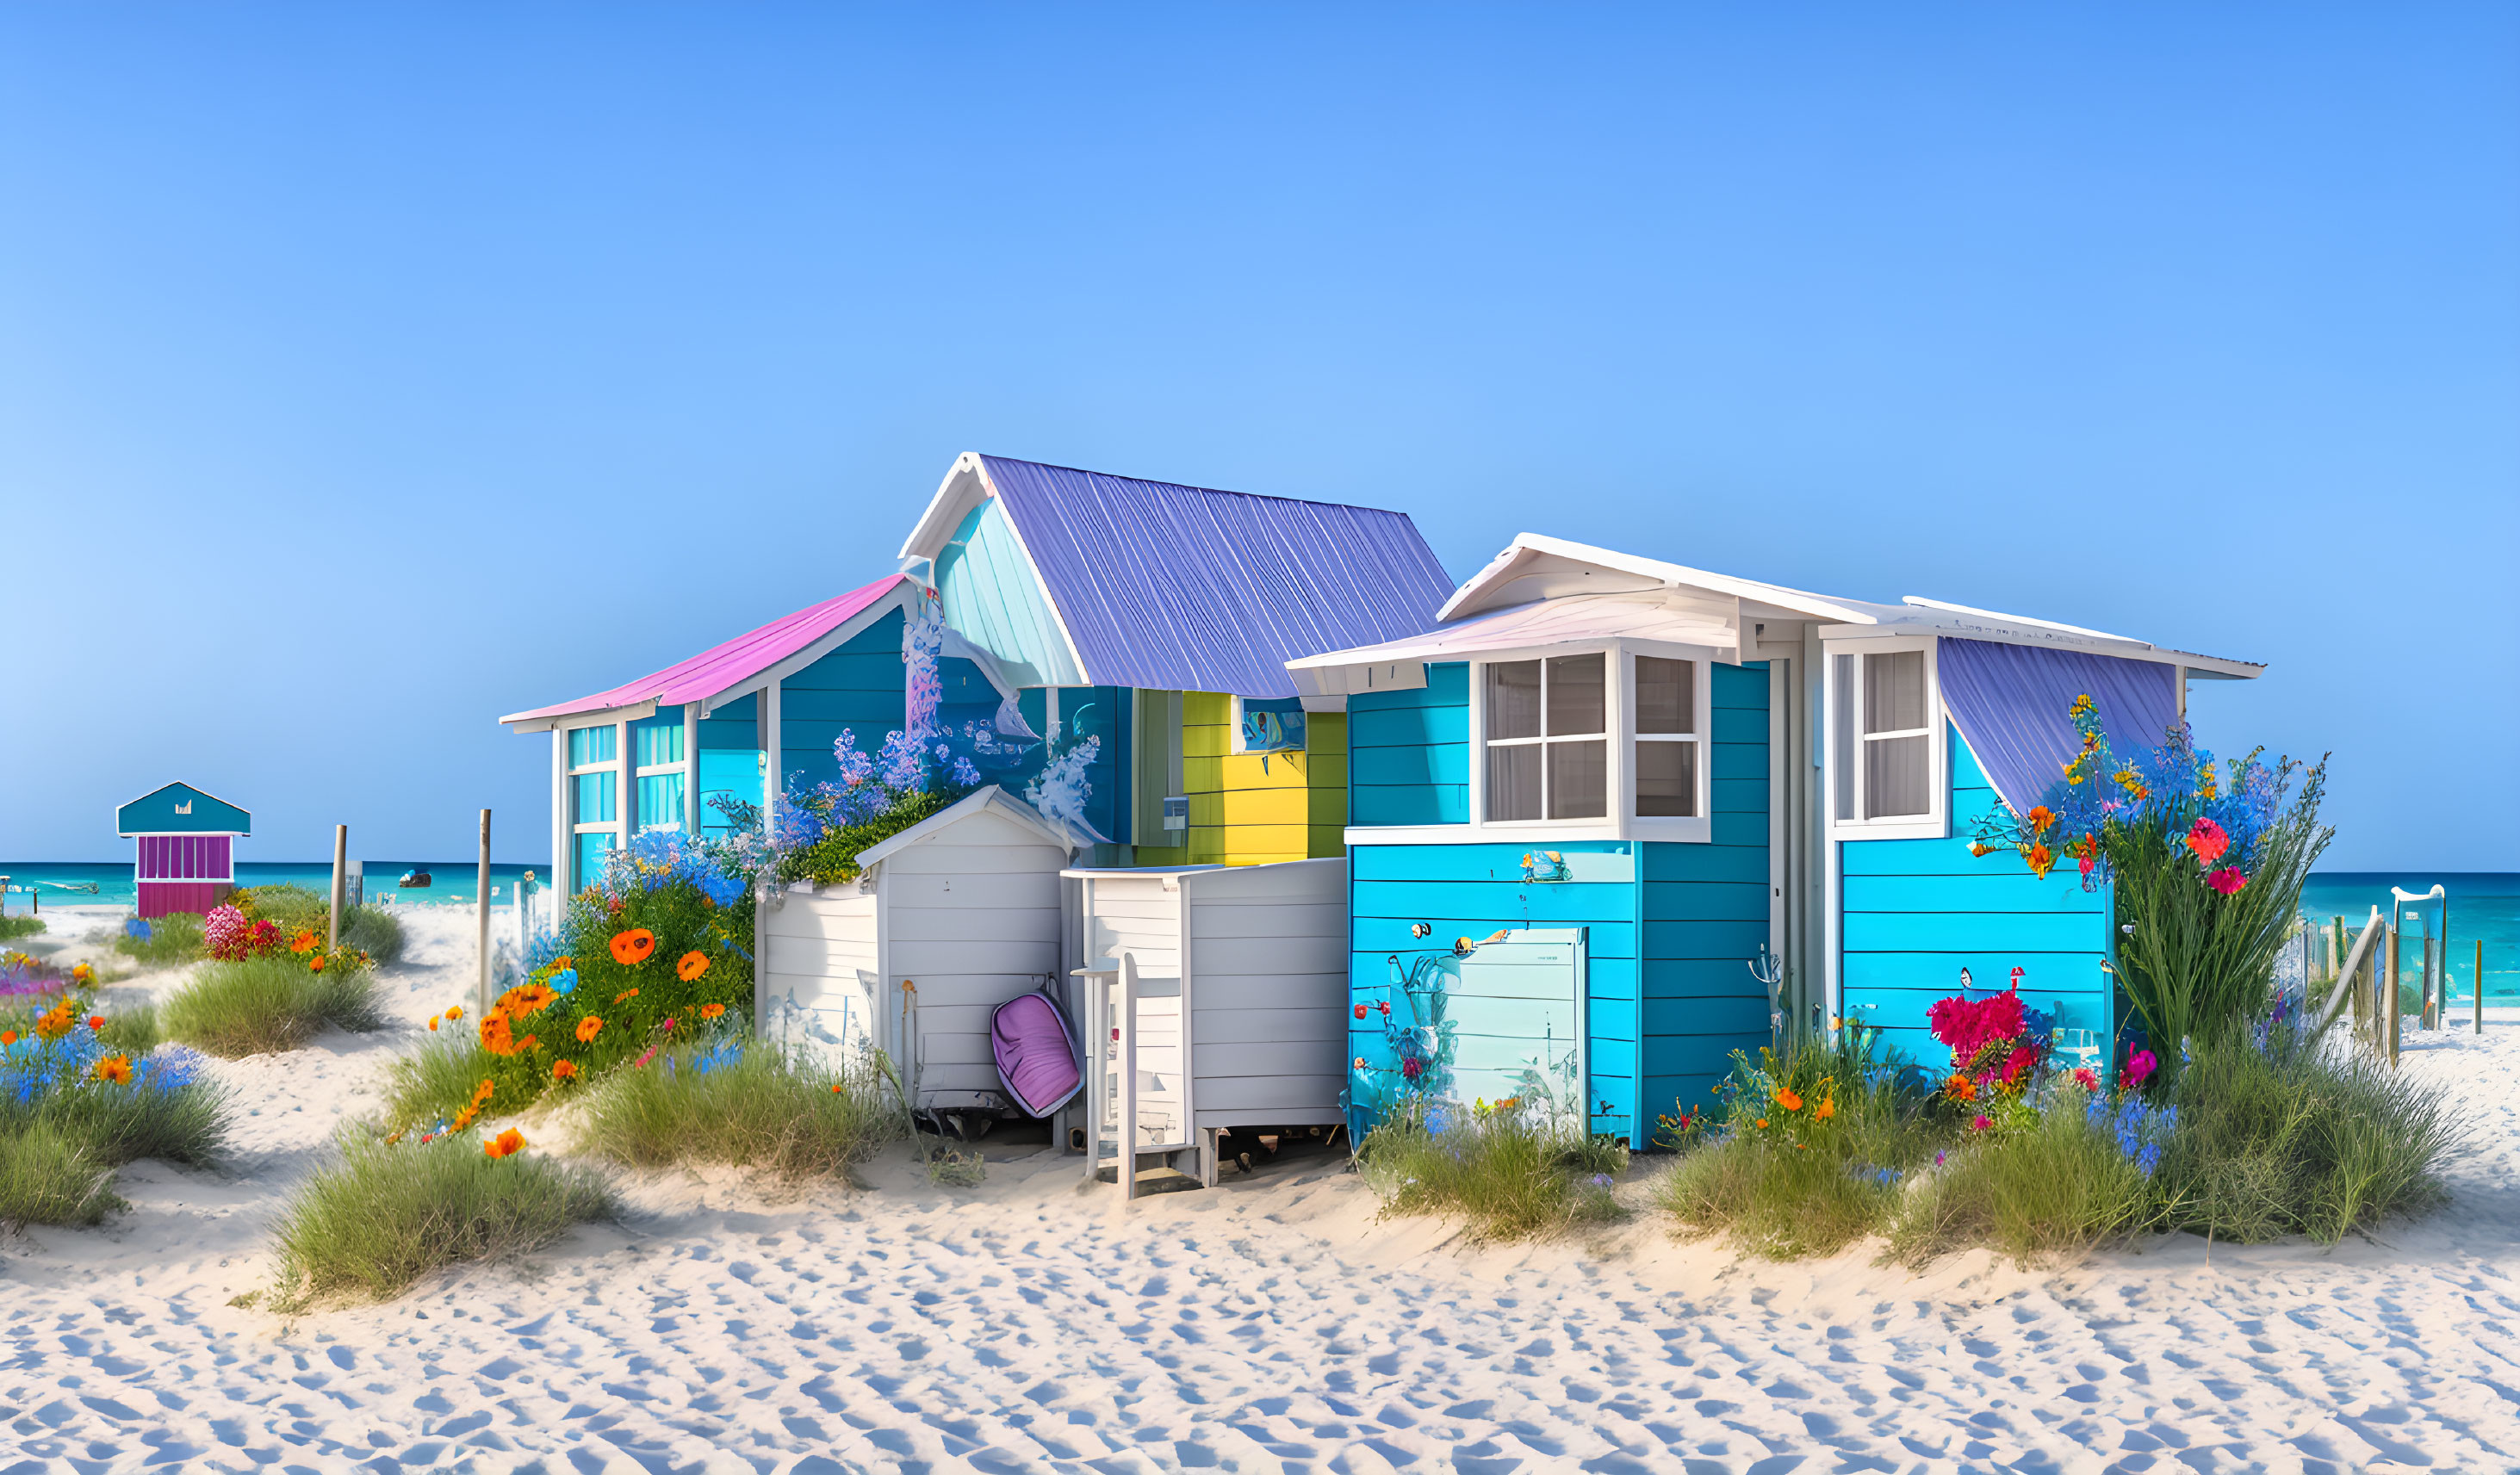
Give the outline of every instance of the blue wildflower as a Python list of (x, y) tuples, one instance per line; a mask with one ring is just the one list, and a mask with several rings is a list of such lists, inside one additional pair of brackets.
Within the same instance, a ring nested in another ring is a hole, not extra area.
[(575, 970), (571, 968), (562, 970), (551, 976), (548, 984), (555, 993), (563, 996), (572, 995), (578, 985), (578, 976)]

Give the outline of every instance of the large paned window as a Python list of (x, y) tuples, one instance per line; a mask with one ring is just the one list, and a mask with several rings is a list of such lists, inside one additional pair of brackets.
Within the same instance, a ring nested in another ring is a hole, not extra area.
[(1831, 767), (1834, 777), (1834, 817), (1841, 827), (1887, 825), (1906, 830), (1932, 819), (1938, 811), (1936, 713), (1928, 649), (1909, 648), (1832, 654), (1830, 666)]
[(1493, 823), (1605, 818), (1609, 815), (1609, 700), (1606, 652), (1592, 652), (1521, 661), (1489, 662), (1482, 666), (1486, 819)]
[(1639, 818), (1698, 818), (1700, 751), (1696, 662), (1640, 655), (1633, 658), (1634, 746), (1636, 813)]
[(671, 707), (632, 724), (631, 731), (636, 787), (635, 825), (639, 830), (680, 830), (686, 827), (689, 770), (683, 713), (680, 707)]
[(565, 781), (572, 886), (581, 887), (602, 877), (607, 853), (620, 844), (623, 827), (623, 800), (618, 727), (608, 724), (567, 730), (566, 738), (567, 773)]

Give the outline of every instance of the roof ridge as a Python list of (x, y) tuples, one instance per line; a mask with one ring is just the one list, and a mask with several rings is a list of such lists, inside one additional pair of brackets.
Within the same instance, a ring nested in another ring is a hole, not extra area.
[(1170, 487), (1210, 495), (1372, 513), (1407, 518), (1412, 514), (1397, 510), (1355, 503), (1263, 493), (1253, 493), (1152, 478), (986, 453), (976, 453), (985, 461), (1006, 462), (1064, 471), (1080, 475), (1102, 477), (1145, 485)]

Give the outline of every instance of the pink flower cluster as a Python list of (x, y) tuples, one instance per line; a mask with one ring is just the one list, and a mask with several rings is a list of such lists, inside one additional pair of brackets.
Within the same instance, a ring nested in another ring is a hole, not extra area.
[(1952, 1049), (1955, 1064), (1965, 1064), (1989, 1042), (2019, 1037), (2024, 1025), (2023, 1006), (2017, 994), (2009, 991), (1977, 1002), (1958, 997), (1941, 999), (1928, 1007), (1928, 1021), (1934, 1038)]
[(248, 920), (237, 907), (221, 905), (206, 915), (203, 921), (203, 941), (211, 957), (220, 961), (242, 961), (276, 949), (279, 943), (278, 926), (268, 919)]

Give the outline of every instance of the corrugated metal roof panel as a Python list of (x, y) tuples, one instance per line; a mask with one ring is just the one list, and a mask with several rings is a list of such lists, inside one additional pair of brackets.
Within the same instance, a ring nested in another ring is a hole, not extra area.
[(1273, 697), (1297, 694), (1284, 663), (1298, 657), (1399, 638), (1426, 629), (1453, 585), (1406, 514), (1191, 487), (984, 456), (985, 472), (1019, 533), (1092, 683)]
[(678, 704), (718, 695), (809, 647), (908, 581), (906, 575), (896, 574), (771, 622), (646, 677), (589, 696), (500, 718), (510, 724), (627, 707), (652, 700), (661, 704)]
[(2069, 714), (2077, 695), (2091, 694), (2103, 728), (2125, 756), (2159, 743), (2180, 716), (2176, 667), (2158, 662), (2093, 653), (1945, 637), (1939, 642), (1938, 680), (1946, 707), (2001, 798), (2017, 814), (2025, 813), (2059, 780), (2062, 769), (2080, 749), (2080, 737)]

